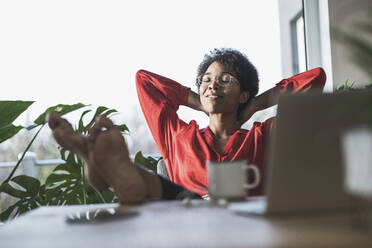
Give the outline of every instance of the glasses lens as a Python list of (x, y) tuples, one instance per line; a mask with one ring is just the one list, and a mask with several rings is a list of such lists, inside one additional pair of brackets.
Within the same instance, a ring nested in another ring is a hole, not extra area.
[[(233, 78), (233, 76), (228, 73), (224, 73), (218, 77), (217, 82), (224, 85), (226, 84), (230, 84), (232, 82)], [(204, 75), (200, 77), (200, 83), (209, 83), (211, 82), (213, 77), (212, 76), (208, 74), (209, 75)]]
[(210, 82), (211, 80), (211, 79), (210, 75), (204, 75), (201, 77), (201, 81), (204, 82)]
[(221, 75), (220, 80), (221, 83), (228, 84), (231, 82), (232, 76), (230, 74), (224, 73), (226, 74)]

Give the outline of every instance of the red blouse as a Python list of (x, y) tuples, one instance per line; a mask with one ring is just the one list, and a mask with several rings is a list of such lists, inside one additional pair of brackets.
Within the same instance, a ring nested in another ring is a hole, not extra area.
[[(201, 129), (194, 120), (187, 123), (181, 120), (176, 113), (180, 105), (187, 105), (189, 89), (170, 79), (144, 70), (139, 70), (136, 75), (137, 92), (144, 115), (155, 141), (165, 161), (171, 181), (201, 195), (207, 192), (203, 189), (208, 186), (207, 169), (207, 161), (222, 161), (245, 160), (258, 166), (261, 176), (260, 185), (254, 189), (250, 190), (250, 195), (260, 195), (264, 194), (262, 180), (265, 174), (264, 158), (266, 145), (272, 129), (275, 117), (269, 119), (261, 123), (256, 121), (250, 130), (240, 129), (233, 134), (226, 145), (222, 154), (218, 153), (214, 143), (213, 134), (209, 127)], [(280, 93), (287, 93), (306, 92), (314, 88), (323, 88), (326, 80), (326, 75), (322, 68), (317, 68), (293, 76), (278, 83), (275, 87)]]

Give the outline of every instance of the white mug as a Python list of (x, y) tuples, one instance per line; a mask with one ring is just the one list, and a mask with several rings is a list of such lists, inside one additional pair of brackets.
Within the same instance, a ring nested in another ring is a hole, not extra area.
[[(208, 164), (209, 194), (212, 198), (241, 199), (246, 196), (246, 189), (250, 189), (255, 187), (259, 185), (260, 179), (260, 174), (258, 168), (254, 165), (248, 165), (246, 161), (240, 161), (218, 162), (209, 161)], [(255, 179), (253, 183), (247, 183), (248, 180), (246, 172), (249, 169), (253, 171), (255, 176)]]
[(354, 195), (358, 195), (362, 197), (371, 198), (372, 194), (372, 185), (371, 181), (372, 173), (372, 152), (372, 128), (368, 126), (357, 126), (344, 131), (341, 137), (341, 142), (343, 150), (343, 154), (345, 174), (344, 186), (346, 191)]

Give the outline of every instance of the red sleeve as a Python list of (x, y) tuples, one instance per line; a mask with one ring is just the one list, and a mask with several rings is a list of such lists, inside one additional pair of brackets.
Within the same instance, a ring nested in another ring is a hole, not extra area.
[[(310, 91), (317, 91), (315, 90), (321, 91), (324, 87), (326, 80), (326, 74), (322, 68), (319, 67), (293, 76), (289, 78), (283, 80), (276, 84), (275, 90), (279, 91), (279, 93), (304, 93)], [(266, 135), (265, 139), (266, 143), (269, 138), (270, 138), (271, 134), (276, 118), (274, 117), (269, 119), (262, 123), (261, 128), (265, 131), (263, 131)]]
[(139, 70), (136, 74), (136, 86), (140, 104), (146, 120), (158, 148), (165, 159), (167, 159), (172, 147), (172, 140), (175, 135), (187, 125), (187, 124), (178, 118), (177, 111), (180, 105), (185, 105), (187, 102), (189, 89), (174, 81), (165, 77), (143, 70)]
[(276, 85), (275, 89), (281, 93), (302, 93), (315, 90), (321, 91), (324, 87), (326, 80), (326, 74), (322, 68), (319, 67), (296, 75), (295, 75), (287, 79), (284, 79)]

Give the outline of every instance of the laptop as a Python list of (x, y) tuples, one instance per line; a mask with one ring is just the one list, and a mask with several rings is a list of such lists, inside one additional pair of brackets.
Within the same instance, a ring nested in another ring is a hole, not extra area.
[(267, 162), (267, 175), (265, 179), (265, 187), (266, 196), (257, 198), (253, 197), (245, 202), (233, 203), (229, 204), (229, 209), (239, 214), (273, 214), (345, 210), (349, 208), (351, 203), (350, 196), (345, 193), (344, 186), (344, 171), (340, 140), (343, 130), (357, 125), (368, 124), (372, 125), (372, 92), (367, 90), (362, 92), (355, 92), (327, 94), (316, 93), (310, 94), (283, 95), (279, 101), (276, 122), (271, 138)]

